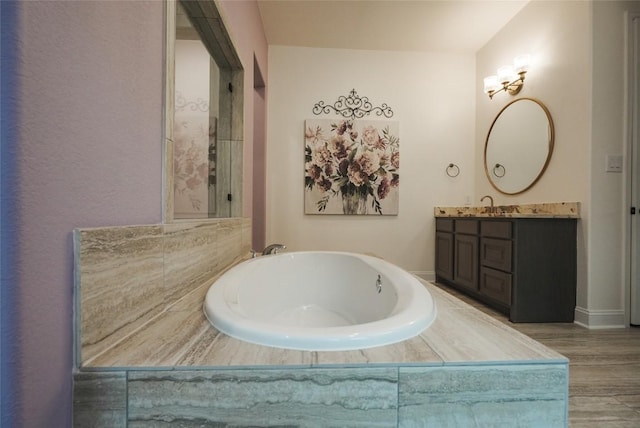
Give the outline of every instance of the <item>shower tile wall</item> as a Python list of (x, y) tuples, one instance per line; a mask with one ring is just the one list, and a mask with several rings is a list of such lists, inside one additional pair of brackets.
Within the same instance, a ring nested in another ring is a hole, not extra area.
[(76, 364), (81, 366), (127, 336), (181, 298), (227, 267), (235, 260), (249, 253), (251, 236), (250, 219), (233, 218), (198, 222), (185, 222), (163, 225), (133, 226), (84, 229), (74, 230), (76, 325)]

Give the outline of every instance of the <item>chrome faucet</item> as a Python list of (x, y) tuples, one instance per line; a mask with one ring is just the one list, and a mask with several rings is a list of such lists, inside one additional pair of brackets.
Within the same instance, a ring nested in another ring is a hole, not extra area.
[(376, 284), (376, 288), (378, 293), (381, 293), (382, 289), (382, 284), (381, 275), (378, 275), (377, 277)]
[(286, 246), (283, 244), (272, 244), (268, 246), (263, 250), (262, 255), (276, 254), (281, 250), (286, 249)]
[(490, 201), (490, 205), (489, 210), (490, 213), (494, 213), (495, 212), (494, 201), (491, 195), (484, 195), (480, 200), (482, 203), (487, 197)]

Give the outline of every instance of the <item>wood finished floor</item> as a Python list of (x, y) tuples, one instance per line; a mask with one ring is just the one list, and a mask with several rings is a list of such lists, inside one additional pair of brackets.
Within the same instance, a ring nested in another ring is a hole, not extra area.
[(575, 428), (628, 428), (640, 428), (640, 328), (596, 330), (590, 330), (571, 323), (512, 323), (502, 314), (444, 285), (436, 284), (442, 289), (562, 354), (570, 359), (569, 411), (570, 427)]

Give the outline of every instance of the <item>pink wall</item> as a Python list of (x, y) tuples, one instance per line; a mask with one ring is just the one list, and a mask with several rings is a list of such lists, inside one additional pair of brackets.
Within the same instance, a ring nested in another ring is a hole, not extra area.
[[(18, 183), (11, 193), (2, 194), (2, 213), (16, 211), (16, 224), (12, 225), (6, 215), (2, 219), (2, 227), (12, 226), (12, 231), (3, 230), (1, 247), (4, 254), (11, 254), (15, 259), (11, 278), (2, 276), (2, 426), (71, 427), (72, 320), (73, 262), (71, 231), (77, 227), (105, 226), (160, 223), (162, 218), (162, 172), (163, 3), (158, 1), (115, 2), (107, 1), (94, 2), (30, 1), (2, 5), (3, 36), (10, 35), (17, 46), (15, 71), (3, 64), (3, 84), (16, 80), (14, 109), (17, 116), (7, 142), (3, 141), (2, 190), (11, 182)], [(225, 2), (223, 6), (245, 67), (247, 82), (252, 82), (252, 64), (254, 52), (266, 74), (266, 44), (255, 2)], [(252, 84), (245, 84), (245, 138), (253, 133), (251, 117), (253, 92)], [(245, 181), (245, 213), (251, 212), (251, 179)], [(245, 153), (245, 172), (251, 172), (251, 156)], [(16, 159), (6, 156), (11, 146), (16, 148)]]
[[(254, 196), (252, 190), (253, 176), (253, 166), (254, 110), (253, 106), (254, 100), (254, 57), (261, 71), (264, 82), (268, 82), (268, 49), (261, 18), (256, 1), (241, 1), (228, 0), (220, 2), (222, 16), (229, 29), (230, 35), (244, 68), (244, 141), (243, 176), (243, 216), (252, 217)], [(263, 121), (256, 121), (262, 124), (262, 136), (266, 135)]]

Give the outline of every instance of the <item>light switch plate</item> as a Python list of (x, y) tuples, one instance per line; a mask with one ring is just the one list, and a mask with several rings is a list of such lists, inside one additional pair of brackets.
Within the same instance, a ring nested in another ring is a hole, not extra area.
[(620, 155), (607, 155), (606, 158), (606, 167), (605, 171), (608, 172), (622, 172), (623, 161), (623, 157)]

